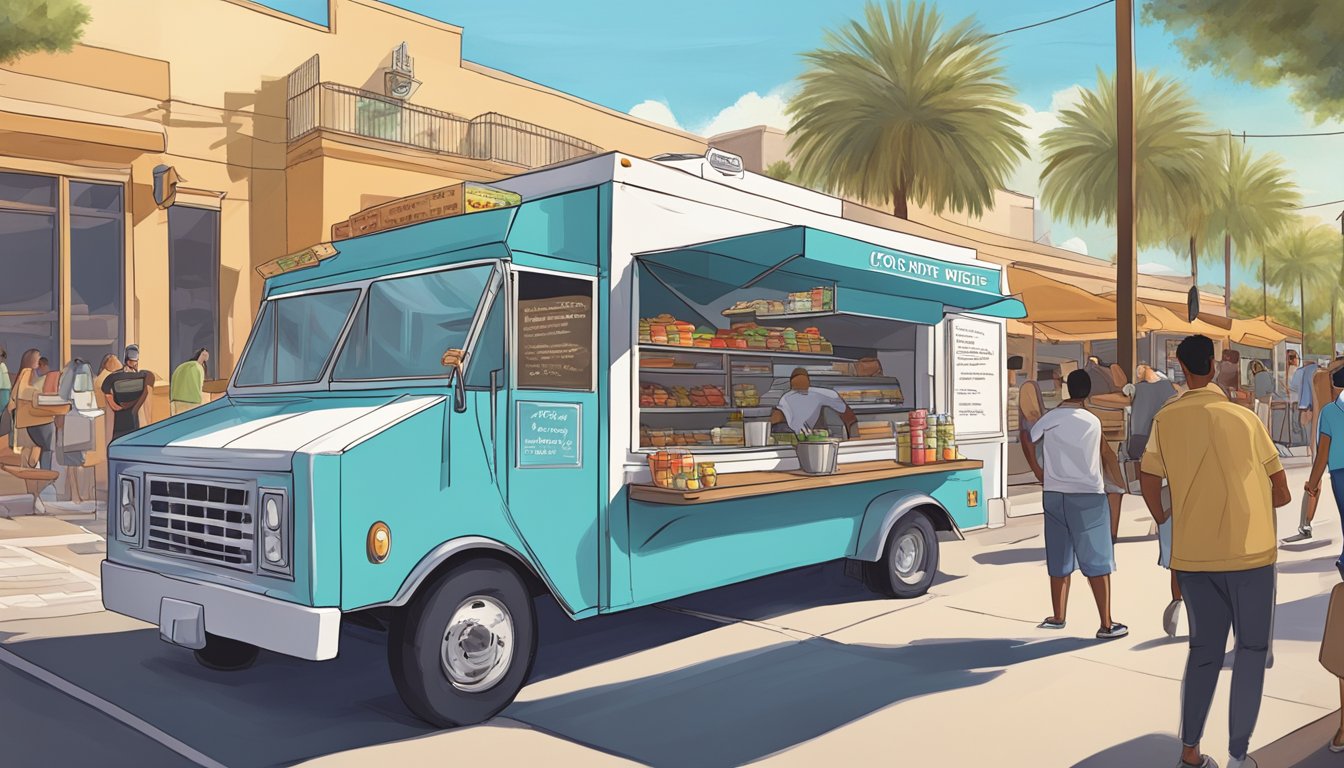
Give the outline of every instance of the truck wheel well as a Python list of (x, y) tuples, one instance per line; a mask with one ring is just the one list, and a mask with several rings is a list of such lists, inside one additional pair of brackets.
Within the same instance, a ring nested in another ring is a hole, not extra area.
[(949, 513), (940, 507), (930, 504), (924, 504), (910, 511), (913, 513), (922, 513), (928, 518), (936, 531), (951, 532), (955, 530)]
[(465, 562), (472, 560), (493, 560), (512, 568), (521, 577), (531, 593), (535, 597), (552, 594), (544, 581), (523, 561), (510, 553), (498, 550), (481, 548), (464, 550), (453, 554), (435, 567), (419, 585), (411, 598), (415, 597), (424, 586), (434, 581), (445, 572)]

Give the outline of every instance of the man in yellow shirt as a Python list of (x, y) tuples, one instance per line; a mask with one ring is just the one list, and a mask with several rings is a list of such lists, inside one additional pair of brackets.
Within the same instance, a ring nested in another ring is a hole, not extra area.
[[(1177, 573), (1192, 632), (1182, 694), (1182, 766), (1216, 768), (1216, 764), (1198, 748), (1223, 662), (1229, 628), (1235, 631), (1236, 649), (1230, 706), (1229, 768), (1255, 767), (1247, 751), (1259, 710), (1275, 600), (1275, 568), (1277, 545), (1274, 509), (1291, 501), (1283, 466), (1265, 427), (1250, 410), (1232, 403), (1212, 381), (1215, 372), (1213, 342), (1198, 334), (1182, 340), (1176, 353), (1190, 390), (1158, 410), (1142, 460), (1140, 482), (1147, 508), (1159, 524), (1172, 519), (1171, 569)], [(1165, 512), (1161, 501), (1163, 477), (1171, 489), (1172, 509)]]

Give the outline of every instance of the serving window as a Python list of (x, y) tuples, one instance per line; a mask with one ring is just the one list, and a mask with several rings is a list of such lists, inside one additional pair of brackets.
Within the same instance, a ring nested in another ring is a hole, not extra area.
[(663, 266), (642, 263), (639, 271), (637, 449), (649, 451), (671, 446), (694, 447), (698, 452), (762, 449), (791, 444), (797, 438), (785, 424), (767, 424), (797, 370), (807, 371), (811, 387), (833, 390), (855, 414), (858, 424), (848, 430), (839, 415), (826, 408), (816, 427), (849, 441), (891, 441), (902, 413), (931, 405), (932, 387), (918, 353), (921, 335), (933, 333), (928, 325), (847, 313), (836, 284), (774, 272), (744, 288)]

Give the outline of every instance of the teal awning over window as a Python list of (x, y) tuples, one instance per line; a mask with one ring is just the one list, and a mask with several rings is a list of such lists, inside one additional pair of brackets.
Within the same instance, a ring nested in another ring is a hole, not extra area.
[[(642, 262), (680, 273), (677, 288), (691, 298), (701, 300), (723, 294), (724, 284), (742, 290), (756, 285), (784, 290), (803, 290), (819, 282), (837, 285), (837, 311), (931, 324), (949, 312), (965, 312), (1000, 318), (1022, 318), (1027, 314), (1021, 300), (1001, 293), (1001, 271), (981, 265), (962, 264), (910, 253), (807, 227), (785, 228), (637, 255)], [(706, 283), (702, 291), (695, 290), (696, 279)]]

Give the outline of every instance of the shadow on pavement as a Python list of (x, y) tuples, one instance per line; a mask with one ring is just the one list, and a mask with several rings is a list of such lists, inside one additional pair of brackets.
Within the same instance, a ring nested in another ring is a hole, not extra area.
[[(754, 621), (766, 621), (784, 615), (816, 607), (867, 601), (883, 601), (900, 608), (903, 601), (889, 599), (873, 593), (861, 581), (844, 575), (844, 561), (835, 561), (801, 568), (668, 601), (667, 605), (714, 615)], [(940, 571), (933, 582), (933, 588), (965, 577), (949, 574)]]
[(1300, 574), (1323, 573), (1336, 573), (1336, 559), (1325, 557), (1299, 561), (1287, 562), (1280, 562), (1277, 567), (1277, 573), (1282, 574)]
[(1274, 639), (1310, 642), (1318, 644), (1322, 641), (1326, 614), (1329, 603), (1329, 593), (1324, 593), (1281, 604), (1275, 608), (1274, 621)]
[(1326, 744), (1333, 738), (1340, 723), (1340, 713), (1336, 711), (1307, 725), (1256, 751), (1252, 755), (1263, 768), (1338, 768), (1341, 764), (1341, 756), (1330, 752)]
[(783, 643), (690, 666), (681, 670), (512, 705), (506, 712), (509, 717), (652, 766), (737, 766), (803, 743), (900, 701), (987, 683), (1002, 674), (1005, 667), (1076, 650), (1092, 643), (1080, 638), (1042, 641), (959, 639), (922, 641), (898, 647), (846, 645), (823, 639)]
[[(190, 651), (161, 642), (156, 629), (12, 642), (5, 648), (128, 711), (231, 768), (291, 764), (322, 755), (424, 735), (435, 729), (412, 716), (399, 699), (387, 668), (385, 634), (347, 625), (342, 632), (339, 658), (325, 662), (307, 662), (263, 651), (253, 668), (233, 673), (211, 671), (198, 665)], [(688, 637), (719, 626), (713, 622), (650, 608), (574, 622), (546, 597), (537, 604), (542, 640), (534, 667), (533, 680), (544, 679)]]
[(1333, 543), (1331, 539), (1315, 539), (1309, 543), (1305, 542), (1299, 543), (1285, 543), (1280, 545), (1280, 549), (1295, 552), (1305, 552), (1330, 547)]
[[(1175, 765), (1180, 762), (1180, 741), (1174, 734), (1160, 734), (1154, 733), (1131, 740), (1102, 751), (1075, 764), (1072, 768), (1136, 768), (1140, 766), (1162, 766)], [(1265, 764), (1262, 768), (1272, 768), (1269, 764)]]
[(1029, 548), (1010, 549), (978, 553), (971, 558), (980, 565), (1008, 565), (1026, 563), (1045, 563), (1045, 547), (1027, 547)]

